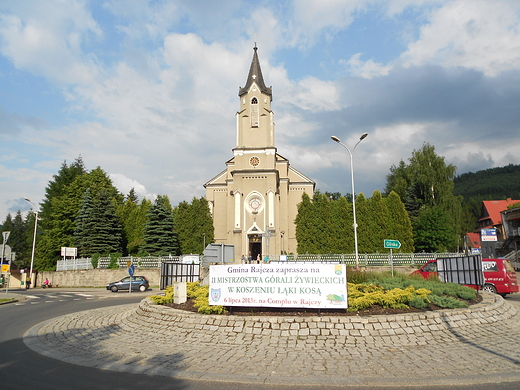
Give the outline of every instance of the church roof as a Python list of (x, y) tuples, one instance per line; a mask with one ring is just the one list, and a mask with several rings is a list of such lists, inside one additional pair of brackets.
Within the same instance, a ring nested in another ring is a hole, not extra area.
[(260, 89), (261, 92), (266, 94), (272, 97), (272, 88), (265, 85), (262, 74), (260, 64), (258, 57), (256, 44), (255, 44), (253, 57), (248, 76), (245, 87), (239, 89), (239, 96), (246, 94), (253, 83), (256, 83)]

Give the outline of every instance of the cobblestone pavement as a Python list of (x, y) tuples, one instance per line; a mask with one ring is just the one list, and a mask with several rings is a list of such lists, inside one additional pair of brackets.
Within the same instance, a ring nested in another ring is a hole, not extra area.
[[(44, 355), (75, 364), (117, 371), (176, 377), (182, 379), (196, 379), (250, 383), (343, 386), (377, 386), (416, 387), (423, 385), (475, 384), (520, 381), (520, 308), (498, 297), (493, 310), (486, 311), (486, 317), (473, 322), (466, 318), (468, 310), (461, 310), (462, 315), (437, 316), (437, 325), (426, 324), (433, 319), (418, 320), (409, 316), (393, 322), (398, 325), (389, 325), (385, 316), (374, 316), (368, 321), (358, 321), (368, 333), (359, 332), (353, 324), (350, 332), (290, 332), (291, 328), (296, 321), (271, 319), (264, 322), (261, 329), (249, 326), (247, 320), (235, 318), (231, 327), (229, 317), (218, 319), (207, 315), (203, 321), (193, 321), (196, 315), (165, 317), (165, 308), (155, 312), (145, 302), (75, 313), (44, 322), (30, 329), (24, 336), (24, 342), (32, 349)], [(307, 321), (332, 324), (331, 328), (347, 329), (350, 325), (339, 325), (343, 320), (327, 320), (317, 318)], [(281, 330), (284, 323), (290, 323), (286, 331)], [(304, 323), (295, 327), (308, 328)]]

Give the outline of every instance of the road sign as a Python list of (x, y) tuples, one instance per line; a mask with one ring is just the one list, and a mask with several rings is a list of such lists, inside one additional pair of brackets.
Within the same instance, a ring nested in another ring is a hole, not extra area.
[(10, 231), (4, 231), (3, 233), (2, 231), (3, 240), (4, 244), (7, 242), (10, 234)]
[(402, 246), (401, 245), (400, 241), (396, 240), (385, 239), (384, 242), (384, 248), (389, 249), (398, 249)]
[(130, 265), (128, 268), (129, 275), (132, 276), (134, 275), (135, 267), (134, 265)]

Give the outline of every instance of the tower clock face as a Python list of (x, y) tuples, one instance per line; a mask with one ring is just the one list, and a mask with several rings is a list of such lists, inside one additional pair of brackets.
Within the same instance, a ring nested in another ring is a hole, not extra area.
[(260, 161), (258, 157), (254, 156), (255, 157), (251, 157), (249, 161), (250, 165), (254, 167), (258, 166)]

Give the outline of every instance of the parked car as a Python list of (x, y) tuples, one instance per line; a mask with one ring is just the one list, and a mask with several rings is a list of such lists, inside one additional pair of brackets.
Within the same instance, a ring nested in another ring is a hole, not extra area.
[(145, 276), (128, 276), (116, 282), (109, 283), (106, 287), (107, 290), (111, 290), (112, 292), (116, 292), (120, 290), (129, 290), (131, 284), (132, 291), (137, 290), (142, 292), (146, 291), (149, 287), (149, 283)]
[[(481, 290), (505, 296), (508, 294), (518, 292), (519, 288), (515, 269), (507, 259), (497, 258), (487, 258), (482, 260), (484, 279), (484, 285)], [(418, 270), (413, 272), (412, 274), (420, 274), (426, 279), (437, 276), (437, 265), (436, 260), (431, 260), (426, 263)], [(469, 286), (474, 288), (476, 286)]]

